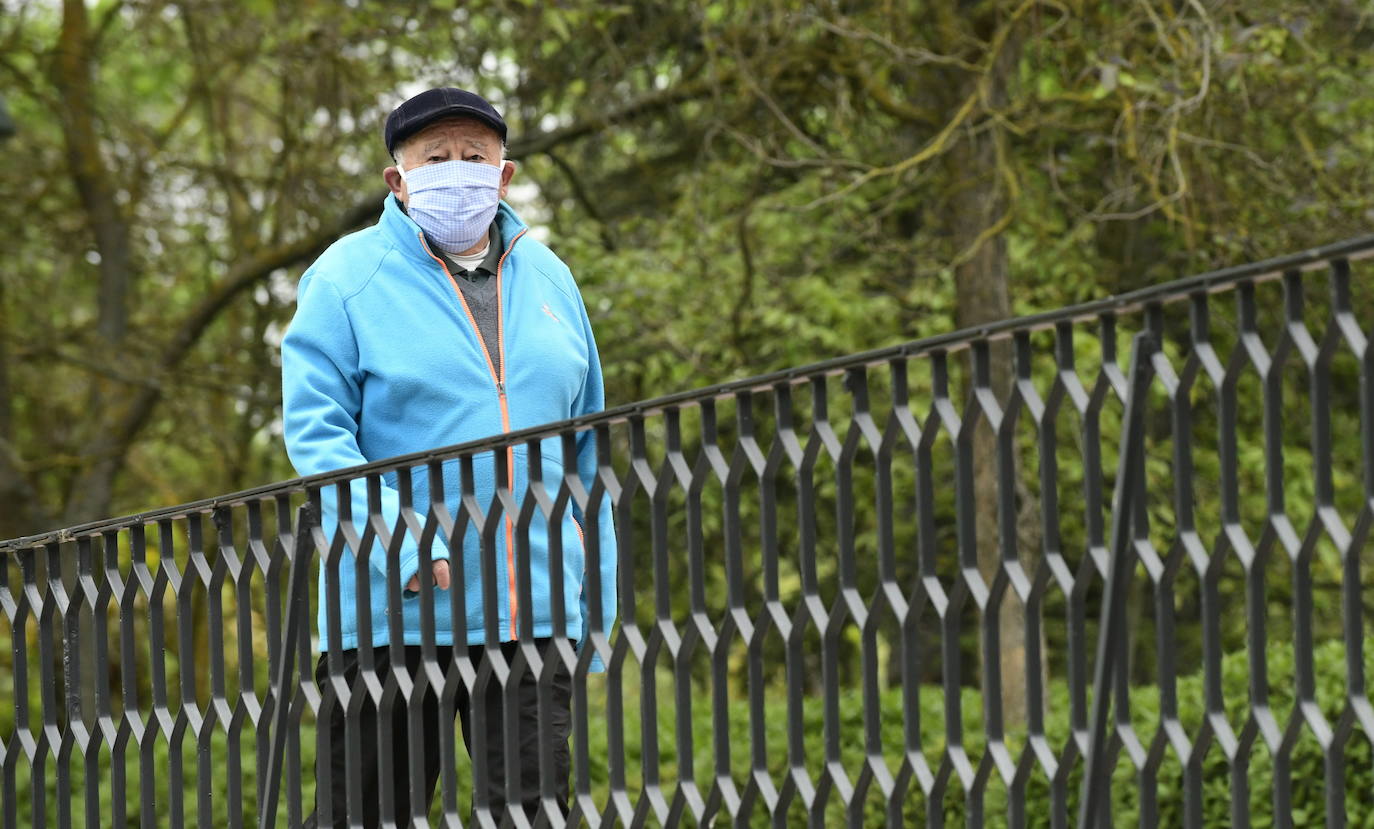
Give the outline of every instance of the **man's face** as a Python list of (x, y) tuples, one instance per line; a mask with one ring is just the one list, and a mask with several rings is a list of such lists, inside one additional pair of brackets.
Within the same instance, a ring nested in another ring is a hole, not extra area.
[[(398, 149), (398, 164), (407, 171), (423, 165), (458, 160), (502, 167), (500, 197), (504, 199), (515, 170), (515, 163), (502, 160), (501, 142), (497, 133), (481, 122), (471, 118), (453, 117), (435, 122), (409, 138)], [(391, 190), (403, 204), (408, 204), (408, 186), (394, 165), (384, 169), (384, 179)]]

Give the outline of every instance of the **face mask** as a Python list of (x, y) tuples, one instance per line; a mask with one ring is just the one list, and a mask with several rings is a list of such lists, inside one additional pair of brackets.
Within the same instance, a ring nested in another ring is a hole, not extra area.
[(487, 235), (499, 203), (502, 166), (463, 161), (451, 161), (418, 166), (406, 171), (397, 166), (398, 171), (408, 185), (407, 213), (439, 248), (450, 254), (460, 253), (471, 248)]

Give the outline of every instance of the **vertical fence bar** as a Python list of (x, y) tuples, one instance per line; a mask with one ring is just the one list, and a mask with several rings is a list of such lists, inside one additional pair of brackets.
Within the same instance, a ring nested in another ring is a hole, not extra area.
[[(260, 502), (254, 501), (248, 507), (250, 526), (257, 530), (256, 534), (251, 531), (241, 556), (233, 547), (233, 517), (231, 511), (222, 507), (212, 510), (211, 517), (215, 528), (219, 557), (229, 563), (228, 577), (234, 590), (237, 673), (235, 698), (231, 704), (226, 692), (227, 668), (221, 672), (216, 691), (226, 733), (226, 766), (223, 772), (226, 783), (226, 817), (229, 827), (242, 827), (244, 805), (241, 742), (244, 728), (250, 726), (259, 712), (254, 677), (253, 624), (251, 580), (262, 548)], [(238, 711), (244, 711), (247, 716), (239, 716)]]
[(656, 715), (658, 706), (657, 683), (658, 656), (666, 648), (670, 653), (675, 649), (664, 633), (664, 622), (671, 620), (671, 596), (669, 580), (668, 525), (669, 515), (667, 495), (671, 490), (671, 467), (666, 460), (657, 471), (653, 469), (642, 449), (646, 437), (642, 421), (638, 421), (631, 437), (636, 459), (622, 486), (622, 497), (627, 499), (632, 486), (642, 487), (650, 500), (650, 549), (653, 596), (654, 620), (646, 638), (630, 641), (631, 648), (639, 655), (641, 676), (640, 723), (643, 791), (635, 813), (635, 822), (644, 822), (651, 810), (661, 821), (668, 810), (661, 783), (659, 736)]
[[(595, 803), (591, 796), (591, 761), (589, 749), (589, 707), (586, 678), (586, 668), (594, 649), (590, 642), (590, 632), (584, 628), (580, 654), (571, 667), (573, 673), (571, 706), (573, 749), (571, 753), (572, 801), (569, 821), (589, 820), (595, 812)], [(566, 497), (566, 509), (572, 510), (575, 504), (589, 504), (588, 494), (578, 470), (579, 436), (574, 430), (562, 432), (560, 439), (564, 476), (560, 484), (560, 500)], [(591, 554), (584, 541), (584, 555)], [(584, 528), (584, 534), (590, 531)]]
[(83, 710), (81, 656), (84, 637), (79, 629), (82, 594), (77, 563), (69, 556), (63, 556), (58, 570), (61, 589), (63, 688), (65, 700), (65, 716), (62, 722), (57, 756), (59, 780), (59, 827), (71, 827), (72, 809), (71, 752), (81, 746), (84, 755), (88, 751), (89, 734), (84, 721), (89, 709)]
[[(12, 829), (17, 821), (17, 796), (14, 773), (20, 754), (18, 733), (22, 723), (17, 721), (12, 724), (11, 735), (0, 734), (0, 828)], [(18, 643), (23, 637), (16, 633), (15, 621), (18, 614), (18, 607), (10, 587), (11, 567), (9, 559), (0, 560), (0, 609), (11, 635), (11, 642), (6, 644), (5, 650), (10, 651), (15, 700), (16, 716), (22, 683), (18, 682), (22, 665), (18, 658)]]
[(312, 504), (308, 503), (299, 508), (296, 532), (287, 542), (291, 550), (285, 628), (278, 654), (279, 662), (274, 667), (273, 693), (262, 715), (270, 719), (270, 748), (267, 758), (259, 810), (259, 829), (266, 829), (275, 825), (281, 781), (281, 774), (287, 739), (286, 729), (292, 695), (288, 690), (293, 681), (292, 670), (297, 654), (296, 647), (299, 627), (307, 622), (308, 601), (306, 595), (308, 580), (305, 563), (309, 558), (309, 545), (301, 540), (308, 539), (315, 520)]
[[(77, 542), (76, 579), (73, 585), (74, 604), (73, 635), (76, 641), (74, 657), (82, 667), (75, 691), (80, 713), (70, 712), (70, 724), (75, 730), (76, 744), (82, 753), (84, 762), (85, 826), (96, 826), (100, 819), (100, 755), (103, 742), (96, 687), (105, 681), (108, 668), (103, 639), (96, 635), (99, 590), (97, 586), (93, 545), (95, 538), (87, 535)], [(86, 609), (83, 614), (79, 609), (83, 604)]]
[(66, 619), (66, 639), (65, 657), (71, 666), (66, 682), (68, 705), (68, 737), (82, 753), (84, 763), (85, 823), (89, 827), (99, 820), (98, 759), (100, 750), (92, 683), (104, 668), (103, 660), (91, 664), (89, 678), (83, 675), (81, 666), (92, 654), (95, 646), (92, 621), (82, 617), (80, 607), (87, 603), (94, 614), (96, 592), (93, 577), (91, 538), (85, 537), (77, 541), (76, 579), (72, 586), (72, 599)]
[[(761, 650), (762, 640), (767, 631), (767, 623), (759, 624), (749, 611), (749, 588), (753, 580), (747, 574), (745, 548), (741, 545), (739, 559), (730, 562), (731, 572), (740, 579), (739, 604), (731, 609), (738, 640), (746, 649), (746, 666), (749, 745), (750, 749), (749, 774), (742, 793), (738, 823), (747, 822), (754, 808), (760, 805), (769, 812), (777, 800), (776, 790), (768, 773)], [(743, 541), (744, 525), (740, 505), (744, 492), (743, 477), (751, 470), (760, 482), (764, 460), (756, 440), (754, 416), (754, 397), (752, 392), (744, 391), (735, 396), (737, 440), (730, 464), (731, 469), (726, 491), (733, 491), (730, 518)], [(767, 538), (767, 530), (761, 526), (759, 557), (765, 561), (771, 553)], [(760, 516), (762, 525), (767, 524), (766, 511)]]
[[(38, 548), (34, 547), (23, 551), (20, 555), (25, 612), (16, 617), (15, 629), (19, 632), (14, 638), (16, 646), (15, 663), (16, 669), (15, 686), (17, 693), (16, 726), (31, 771), (30, 793), (32, 805), (32, 819), (35, 826), (46, 825), (46, 758), (47, 746), (42, 725), (34, 730), (28, 689), (28, 638), (25, 624), (30, 613), (38, 626), (38, 642), (40, 687), (51, 689), (51, 650), (47, 643), (42, 616), (44, 609), (44, 598), (39, 589), (37, 566)], [(47, 707), (40, 699), (40, 717)]]
[(1151, 376), (1151, 359), (1159, 344), (1153, 334), (1141, 332), (1133, 339), (1129, 390), (1126, 402), (1113, 505), (1112, 548), (1102, 606), (1093, 689), (1093, 713), (1085, 760), (1085, 770), (1078, 825), (1082, 827), (1106, 826), (1104, 813), (1111, 795), (1111, 768), (1100, 760), (1107, 745), (1109, 723), (1110, 687), (1115, 678), (1118, 644), (1124, 633), (1130, 578), (1129, 562), (1132, 515), (1135, 507), (1137, 474), (1143, 459), (1144, 409)]
[[(114, 716), (114, 702), (122, 689), (112, 686), (109, 672), (106, 668), (97, 682), (97, 704), (101, 720), (102, 734), (110, 747), (110, 802), (108, 807), (111, 815), (125, 821), (127, 813), (126, 755), (131, 731), (127, 707), (117, 721)], [(101, 560), (102, 578), (95, 622), (99, 662), (108, 658), (109, 642), (107, 636), (108, 616), (111, 600), (115, 603), (117, 614), (116, 628), (122, 634), (122, 613), (118, 612), (122, 597), (128, 590), (128, 582), (120, 572), (119, 551), (120, 531), (107, 529), (101, 537)], [(121, 660), (121, 671), (126, 663)]]
[[(186, 562), (178, 595), (178, 623), (179, 671), (181, 682), (179, 721), (186, 724), (186, 730), (195, 741), (196, 826), (212, 825), (211, 778), (212, 758), (211, 739), (216, 723), (216, 711), (212, 700), (205, 710), (200, 710), (197, 697), (197, 679), (202, 670), (213, 675), (217, 656), (221, 656), (222, 634), (218, 624), (216, 584), (205, 556), (203, 517), (198, 514), (187, 517), (189, 541)], [(208, 642), (207, 652), (201, 653), (195, 641), (195, 614), (194, 589), (199, 579), (206, 587), (206, 600), (201, 610), (207, 614)]]
[[(449, 619), (466, 620), (466, 574), (463, 535), (447, 505), (448, 493), (444, 481), (445, 461), (433, 460), (427, 464), (428, 498), (426, 526), (427, 534), (431, 525), (436, 535), (442, 536), (449, 555), (451, 585), (448, 598)], [(438, 697), (437, 707), (441, 723), (454, 723), (457, 719), (458, 696), (464, 684), (463, 660), (468, 658), (467, 639), (455, 636), (448, 646), (433, 645), (434, 654), (426, 654), (426, 660), (432, 657), (438, 660), (440, 652), (447, 652), (441, 662), (445, 667), (440, 687), (435, 691)], [(440, 765), (439, 781), (443, 819), (454, 825), (460, 820), (457, 799), (458, 782), (456, 773), (457, 749), (454, 728), (443, 728), (439, 739)], [(423, 543), (429, 543), (429, 535), (425, 534)]]
[[(1365, 667), (1366, 633), (1365, 618), (1369, 613), (1362, 594), (1365, 589), (1362, 574), (1367, 571), (1361, 553), (1369, 537), (1371, 516), (1367, 506), (1353, 536), (1340, 552), (1342, 575), (1341, 600), (1342, 629), (1346, 646), (1346, 678), (1349, 707), (1368, 739), (1374, 742), (1374, 707), (1370, 704)], [(1358, 398), (1363, 480), (1363, 499), (1366, 504), (1374, 503), (1374, 367), (1366, 338), (1351, 303), (1349, 260), (1339, 259), (1330, 264), (1331, 325), (1359, 362)], [(1314, 473), (1325, 489), (1318, 491), (1319, 509), (1333, 518), (1332, 464), (1330, 413), (1326, 405), (1330, 393), (1329, 354), (1320, 375), (1312, 373), (1313, 454)]]
[[(68, 610), (68, 601), (63, 584), (63, 572), (60, 543), (53, 541), (46, 545), (47, 560), (46, 567), (47, 589), (39, 616), (40, 620), (39, 637), (42, 665), (40, 673), (41, 679), (43, 726), (42, 730), (45, 746), (45, 765), (49, 757), (53, 763), (56, 787), (56, 813), (58, 826), (67, 829), (71, 826), (70, 803), (70, 775), (64, 749), (64, 735), (67, 730), (59, 716), (67, 701), (59, 705), (57, 692), (58, 678), (55, 663), (61, 661), (64, 687), (72, 678), (70, 661), (66, 652), (65, 630), (59, 639), (57, 615), (61, 615), (65, 622)], [(34, 799), (47, 797), (46, 785), (40, 792), (35, 786)]]
[[(295, 555), (304, 558), (302, 581), (299, 598), (302, 623), (298, 625), (294, 642), (294, 655), (283, 657), (296, 659), (297, 675), (291, 684), (291, 697), (288, 701), (288, 720), (285, 762), (285, 793), (288, 823), (291, 828), (302, 825), (305, 804), (303, 804), (301, 722), (306, 708), (312, 704), (318, 709), (318, 691), (312, 682), (312, 646), (311, 627), (308, 623), (310, 572), (309, 564), (314, 550), (310, 540), (311, 532), (304, 530), (296, 536)], [(280, 492), (275, 496), (276, 504), (275, 511), (289, 522), (291, 511), (289, 493)], [(319, 516), (318, 511), (312, 511), (312, 516)]]
[(714, 642), (714, 633), (707, 622), (704, 545), (701, 519), (703, 478), (700, 463), (690, 464), (682, 447), (681, 411), (675, 407), (667, 412), (668, 451), (677, 471), (678, 481), (684, 491), (686, 531), (687, 613), (690, 620), (681, 650), (676, 656), (679, 746), (678, 750), (679, 766), (685, 773), (680, 774), (679, 791), (686, 791), (683, 798), (697, 820), (703, 821), (708, 807), (695, 771), (696, 743), (693, 737), (694, 688), (691, 674), (692, 654), (699, 646), (709, 652)]

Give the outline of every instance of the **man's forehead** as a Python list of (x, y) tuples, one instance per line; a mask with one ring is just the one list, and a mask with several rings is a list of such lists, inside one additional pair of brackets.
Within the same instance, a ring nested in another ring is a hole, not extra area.
[(475, 119), (458, 116), (441, 119), (432, 124), (428, 125), (416, 134), (412, 141), (416, 143), (432, 141), (440, 141), (450, 137), (457, 137), (475, 144), (483, 145), (490, 144), (499, 144), (500, 140), (498, 134), (488, 126)]

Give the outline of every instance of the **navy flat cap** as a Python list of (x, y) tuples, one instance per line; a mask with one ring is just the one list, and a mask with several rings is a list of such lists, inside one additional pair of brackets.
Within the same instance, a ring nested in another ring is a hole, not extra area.
[(396, 107), (387, 118), (384, 129), (384, 140), (388, 153), (394, 154), (396, 146), (428, 125), (441, 118), (458, 116), (474, 118), (495, 130), (503, 142), (507, 139), (507, 126), (499, 112), (487, 101), (479, 95), (465, 90), (449, 87), (429, 89), (416, 95)]

